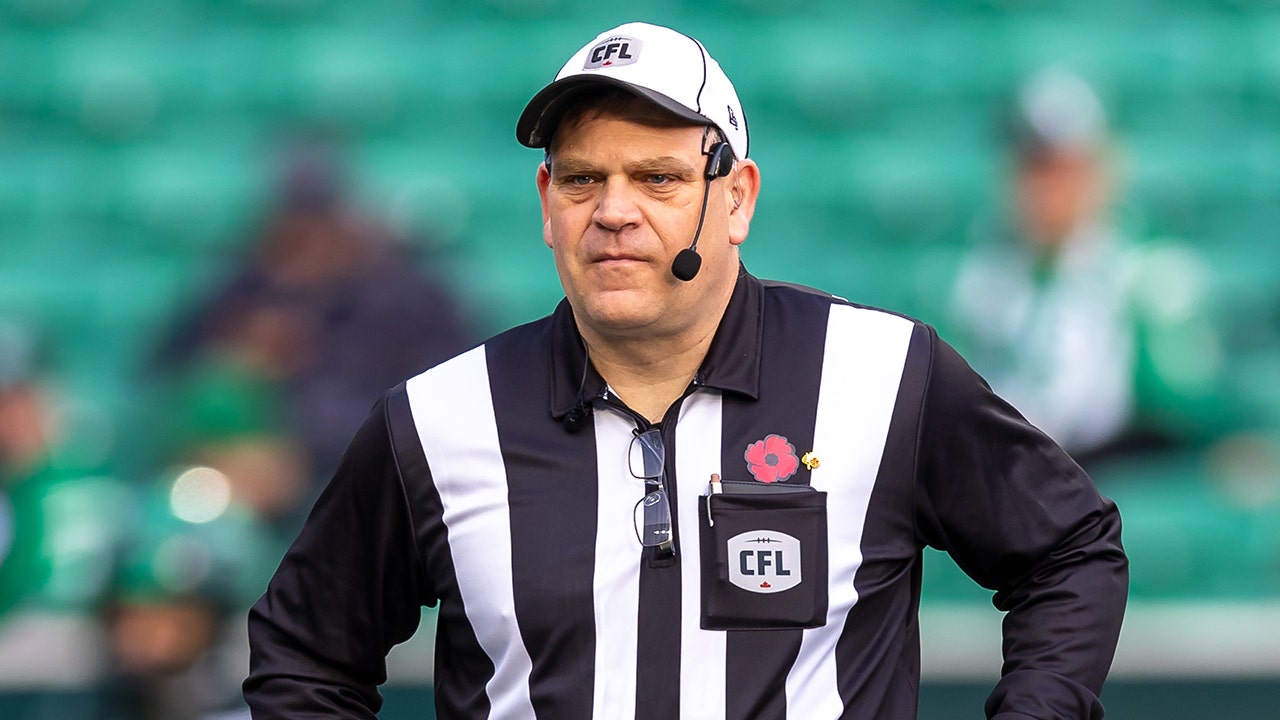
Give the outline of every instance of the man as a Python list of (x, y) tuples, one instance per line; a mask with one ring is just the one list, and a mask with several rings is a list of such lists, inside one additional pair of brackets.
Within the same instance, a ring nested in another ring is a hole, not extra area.
[(949, 305), (951, 338), (998, 393), (1087, 467), (1124, 453), (1212, 437), (1233, 427), (1232, 408), (1217, 355), (1221, 332), (1204, 312), (1207, 269), (1198, 251), (1187, 242), (1168, 238), (1135, 242), (1120, 222), (1118, 182), (1113, 161), (1115, 143), (1100, 98), (1084, 79), (1061, 66), (1051, 66), (1032, 75), (1021, 87), (1011, 109), (1007, 140), (1013, 158), (1008, 208), (996, 222), (977, 222), (977, 242), (962, 264)]
[(1100, 100), (1086, 81), (1058, 66), (1039, 72), (1021, 87), (1012, 115), (1010, 143), (1016, 156), (1009, 219), (988, 234), (999, 241), (982, 243), (964, 262), (951, 305), (958, 346), (991, 383), (994, 389), (1078, 458), (1116, 441), (1129, 426), (1133, 415), (1136, 356), (1124, 240), (1110, 217), (1111, 180), (1105, 117)]
[(256, 717), (373, 717), (389, 648), (413, 634), (422, 604), (439, 604), (435, 693), (438, 718), (912, 718), (917, 710), (920, 555), (926, 543), (949, 551), (1005, 608), (1005, 670), (988, 703), (988, 715), (1007, 719), (1102, 717), (1097, 695), (1109, 667), (1123, 611), (1127, 578), (1116, 510), (1066, 455), (1000, 400), (927, 326), (810, 290), (756, 280), (741, 268), (737, 248), (746, 238), (761, 183), (749, 154), (747, 124), (733, 87), (699, 42), (665, 28), (634, 22), (606, 32), (579, 50), (526, 108), (516, 128), (521, 143), (547, 150), (537, 176), (547, 242), (567, 297), (552, 316), (506, 333), (397, 387), (376, 407), (251, 617), (252, 669), (244, 690)]
[[(173, 372), (179, 380), (209, 364), (238, 364), (278, 383), (284, 395), (285, 421), (297, 431), (308, 466), (308, 484), (298, 494), (309, 502), (319, 492), (318, 481), (331, 475), (371, 398), (389, 386), (472, 345), (476, 334), (449, 286), (389, 228), (363, 211), (353, 199), (338, 158), (320, 147), (302, 145), (287, 154), (277, 179), (274, 201), (268, 215), (231, 275), (190, 310), (177, 317), (156, 356), (157, 370)], [(290, 508), (279, 515), (289, 522), (302, 521)]]
[(121, 519), (129, 510), (127, 485), (104, 471), (104, 463), (79, 442), (67, 408), (71, 405), (58, 391), (45, 338), (32, 327), (0, 317), (0, 676), (6, 684), (5, 717), (105, 717), (108, 703), (103, 691), (109, 657), (100, 632), (100, 609), (110, 590), (114, 556), (126, 538)]

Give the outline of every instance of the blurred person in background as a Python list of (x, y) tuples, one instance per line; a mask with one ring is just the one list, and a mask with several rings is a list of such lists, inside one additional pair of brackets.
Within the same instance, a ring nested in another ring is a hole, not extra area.
[(299, 431), (312, 477), (323, 477), (335, 468), (345, 444), (372, 402), (385, 388), (466, 348), (477, 335), (451, 290), (383, 225), (352, 207), (340, 168), (332, 154), (312, 146), (291, 152), (278, 180), (278, 197), (256, 240), (229, 279), (181, 322), (162, 347), (161, 362), (171, 368), (190, 364), (211, 351), (238, 356), (238, 361), (255, 368), (262, 377), (273, 378), (284, 387), (288, 419)]
[(98, 618), (109, 588), (122, 529), (119, 520), (128, 505), (128, 488), (96, 466), (86, 466), (82, 456), (72, 450), (60, 396), (49, 373), (37, 335), (23, 326), (0, 319), (0, 716), (15, 720), (100, 717), (105, 707), (104, 679), (107, 673), (107, 647)]
[(1216, 392), (1215, 337), (1197, 306), (1203, 300), (1204, 269), (1195, 253), (1179, 241), (1135, 244), (1117, 222), (1118, 183), (1115, 154), (1104, 107), (1093, 87), (1069, 70), (1054, 65), (1032, 76), (1020, 88), (1007, 126), (1013, 166), (1009, 205), (997, 225), (979, 224), (979, 242), (961, 266), (947, 317), (954, 341), (993, 388), (1083, 463), (1124, 452), (1163, 446), (1198, 432), (1188, 425), (1215, 421), (1202, 405)]
[(238, 685), (246, 664), (243, 619), (250, 604), (260, 594), (285, 547), (290, 530), (280, 522), (281, 515), (294, 506), (305, 489), (305, 461), (300, 443), (286, 422), (280, 388), (253, 370), (228, 357), (193, 368), (184, 378), (165, 411), (174, 427), (166, 464), (157, 481), (139, 488), (109, 612), (118, 711), (138, 720), (192, 720), (243, 707)]
[(332, 470), (360, 419), (386, 387), (465, 348), (474, 338), (468, 319), (448, 288), (389, 229), (351, 206), (344, 180), (334, 155), (309, 145), (290, 153), (278, 179), (278, 197), (258, 236), (227, 281), (180, 322), (161, 347), (160, 418), (155, 422), (161, 480), (142, 489), (110, 616), (121, 708), (145, 720), (189, 720), (243, 704), (238, 689), (245, 662), (243, 619), (248, 607), (260, 594), (311, 501), (316, 480)]

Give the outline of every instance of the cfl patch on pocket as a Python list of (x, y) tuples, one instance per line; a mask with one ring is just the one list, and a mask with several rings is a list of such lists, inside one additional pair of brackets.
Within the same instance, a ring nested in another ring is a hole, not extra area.
[[(724, 481), (722, 493), (706, 495), (699, 506), (701, 601), (701, 628), (711, 630), (755, 630), (820, 627), (825, 624), (828, 605), (828, 566), (826, 494), (800, 484), (772, 485)], [(738, 487), (749, 488), (737, 493)]]
[(742, 533), (727, 540), (727, 550), (730, 561), (729, 570), (729, 579), (732, 584), (753, 593), (775, 593), (787, 590), (799, 584), (802, 580), (801, 547), (799, 540), (787, 534), (771, 530), (762, 529)]

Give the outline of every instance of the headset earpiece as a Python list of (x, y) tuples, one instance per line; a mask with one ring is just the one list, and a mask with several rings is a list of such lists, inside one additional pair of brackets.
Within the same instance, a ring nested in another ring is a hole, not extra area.
[(732, 149), (727, 142), (719, 142), (712, 146), (708, 152), (708, 159), (705, 174), (707, 181), (711, 181), (719, 177), (726, 177), (730, 172), (733, 165)]

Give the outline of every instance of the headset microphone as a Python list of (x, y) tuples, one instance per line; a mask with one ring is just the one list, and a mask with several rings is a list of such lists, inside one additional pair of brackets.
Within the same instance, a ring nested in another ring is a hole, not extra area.
[(697, 226), (691, 246), (681, 250), (674, 259), (671, 268), (672, 274), (678, 279), (686, 282), (692, 280), (700, 270), (701, 258), (696, 249), (705, 218), (711, 182), (716, 178), (727, 176), (733, 167), (732, 149), (727, 142), (719, 142), (712, 146), (707, 153), (709, 157), (704, 174), (705, 178), (704, 194)]
[(701, 258), (694, 247), (682, 249), (677, 255), (672, 264), (671, 269), (672, 274), (678, 279), (682, 281), (689, 281), (693, 279), (700, 270), (701, 262)]

